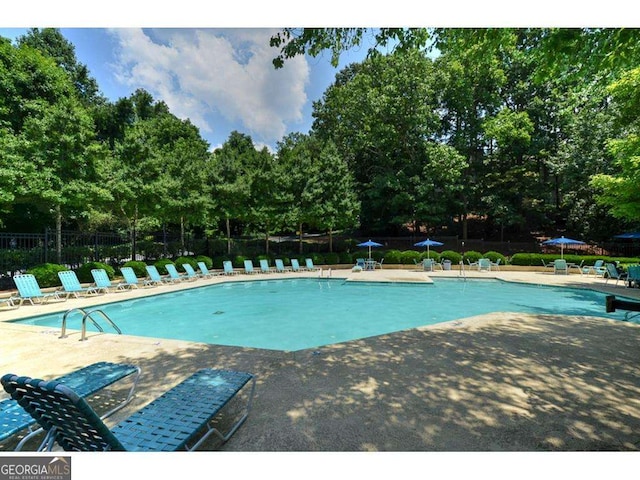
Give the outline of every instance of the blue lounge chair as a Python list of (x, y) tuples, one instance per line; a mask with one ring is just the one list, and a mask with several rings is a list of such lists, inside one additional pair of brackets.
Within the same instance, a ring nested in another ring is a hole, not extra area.
[[(209, 369), (197, 372), (109, 430), (88, 403), (71, 388), (63, 383), (45, 381), (9, 374), (3, 376), (0, 380), (4, 388), (50, 435), (48, 447), (52, 447), (55, 441), (64, 451), (159, 451), (194, 450), (213, 433), (223, 442), (229, 439), (246, 419), (250, 411), (255, 389), (255, 377), (250, 373)], [(248, 399), (239, 419), (223, 432), (220, 426), (213, 423), (223, 407), (249, 384), (250, 388)]]
[(75, 272), (70, 270), (58, 272), (58, 276), (62, 284), (63, 290), (61, 293), (66, 294), (67, 298), (73, 295), (74, 297), (78, 298), (81, 293), (83, 296), (100, 293), (96, 287), (91, 286), (87, 287), (82, 287)]
[(582, 267), (582, 274), (592, 274), (595, 276), (600, 276), (604, 277), (604, 276), (607, 271), (606, 267), (604, 265), (604, 260), (596, 260), (593, 266), (586, 266)]
[[(140, 279), (138, 279), (132, 267), (121, 267), (120, 271), (123, 276), (124, 280), (123, 284), (131, 288), (138, 288), (140, 284)], [(143, 286), (152, 285), (155, 283), (151, 281), (143, 278), (142, 282)]]
[(640, 287), (640, 266), (636, 265), (632, 265), (627, 268), (627, 286), (631, 288), (634, 287)]
[(195, 271), (191, 265), (187, 263), (185, 263), (181, 266), (185, 269), (187, 279), (194, 280), (195, 280), (201, 277), (203, 275), (200, 275), (196, 272)]
[(24, 301), (27, 300), (34, 306), (34, 301), (40, 303), (45, 303), (51, 299), (62, 300), (66, 300), (66, 298), (61, 298), (58, 291), (47, 293), (42, 292), (35, 276), (31, 274), (18, 274), (13, 277), (14, 282), (18, 291), (19, 295), (18, 299), (20, 307)]
[(167, 270), (169, 276), (167, 280), (167, 281), (174, 282), (180, 282), (188, 279), (189, 278), (185, 275), (181, 275), (177, 270), (176, 266), (173, 264), (166, 264), (165, 267)]
[(238, 274), (238, 272), (234, 270), (232, 262), (227, 260), (228, 261), (223, 261), (223, 271), (224, 275), (234, 275)]
[(244, 265), (245, 273), (248, 274), (253, 274), (257, 273), (254, 269), (253, 263), (252, 260), (244, 260)]
[(562, 259), (557, 259), (555, 260), (554, 261), (554, 274), (569, 274), (568, 267), (566, 260)]
[[(124, 400), (114, 406), (115, 407), (102, 415), (103, 419), (107, 417), (126, 406), (133, 398), (141, 371), (139, 367), (134, 365), (105, 362), (98, 362), (65, 375), (53, 381), (60, 382), (75, 390), (76, 394), (81, 397), (87, 397), (120, 381), (130, 377), (134, 380)], [(28, 434), (16, 445), (16, 450), (20, 450), (29, 439), (41, 432), (41, 428), (34, 428), (36, 420), (20, 406), (16, 400), (10, 398), (0, 401), (0, 441), (4, 441), (13, 435), (28, 429)]]
[(260, 265), (260, 269), (261, 273), (273, 273), (274, 270), (271, 269), (269, 265), (268, 260), (264, 259), (260, 259), (259, 261)]
[(276, 272), (281, 273), (289, 272), (292, 270), (289, 268), (284, 266), (283, 260), (281, 259), (275, 259), (275, 262)]
[(107, 272), (103, 269), (92, 269), (91, 273), (94, 279), (95, 285), (96, 290), (106, 292), (104, 293), (109, 293), (113, 291), (123, 291), (129, 287), (127, 283), (119, 283), (114, 285), (109, 278)]
[(356, 261), (356, 265), (364, 270), (366, 267), (366, 263), (364, 258), (357, 258)]
[(312, 259), (310, 258), (306, 258), (305, 260), (305, 264), (308, 271), (318, 271), (322, 269), (320, 268), (315, 266)]
[(161, 276), (158, 271), (155, 265), (146, 265), (145, 267), (150, 278), (146, 281), (150, 284), (161, 285), (165, 283), (169, 283), (173, 281), (170, 278)]
[(294, 272), (300, 272), (308, 270), (305, 268), (307, 267), (301, 267), (298, 260), (299, 259), (293, 258), (289, 261), (291, 261), (291, 270)]
[(208, 270), (208, 268), (204, 262), (200, 261), (199, 263), (198, 261), (198, 266), (201, 272), (202, 276), (206, 278), (210, 278), (218, 275), (218, 272), (212, 272)]
[(627, 280), (628, 274), (625, 272), (618, 272), (616, 266), (612, 263), (606, 263), (605, 265), (606, 271), (607, 269), (605, 284), (611, 279), (615, 279), (617, 286), (619, 280), (623, 280), (623, 282)]
[(480, 258), (478, 261), (478, 271), (491, 271), (491, 267), (492, 267), (490, 259), (486, 258)]

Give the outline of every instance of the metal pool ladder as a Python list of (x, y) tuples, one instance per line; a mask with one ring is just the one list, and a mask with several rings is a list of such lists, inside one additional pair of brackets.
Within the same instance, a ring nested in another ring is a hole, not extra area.
[(104, 320), (114, 328), (118, 334), (122, 334), (121, 330), (105, 312), (99, 309), (87, 311), (82, 308), (74, 308), (69, 310), (63, 315), (61, 331), (61, 334), (59, 338), (66, 338), (66, 322), (67, 318), (71, 313), (76, 312), (83, 314), (82, 320), (81, 341), (86, 340), (86, 323), (89, 319), (100, 332), (104, 332), (104, 330), (100, 324), (93, 318), (93, 314), (100, 314), (103, 320)]
[(466, 274), (464, 262), (462, 259), (459, 264), (460, 268), (459, 273), (459, 278), (466, 282)]

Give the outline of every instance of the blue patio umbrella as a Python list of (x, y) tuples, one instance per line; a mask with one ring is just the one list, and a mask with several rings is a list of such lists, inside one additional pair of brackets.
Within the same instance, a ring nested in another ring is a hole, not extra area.
[(561, 237), (550, 239), (541, 243), (544, 245), (561, 245), (561, 258), (563, 258), (563, 251), (565, 245), (581, 245), (585, 244), (585, 242), (568, 238), (561, 236)]
[(426, 245), (427, 249), (427, 258), (429, 258), (429, 247), (432, 246), (440, 246), (445, 245), (441, 242), (440, 242), (433, 240), (427, 239), (425, 240), (414, 244), (414, 246), (425, 247)]
[(369, 240), (367, 241), (356, 245), (359, 247), (368, 247), (369, 251), (369, 258), (371, 258), (371, 248), (374, 247), (379, 247), (383, 246), (383, 245), (377, 242), (371, 241), (373, 240)]
[(616, 235), (612, 238), (625, 239), (640, 239), (640, 232), (627, 232), (629, 233), (618, 234), (620, 235)]

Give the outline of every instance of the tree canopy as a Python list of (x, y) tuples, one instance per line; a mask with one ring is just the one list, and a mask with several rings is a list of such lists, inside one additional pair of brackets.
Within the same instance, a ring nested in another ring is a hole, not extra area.
[[(288, 133), (273, 150), (256, 148), (249, 134), (233, 131), (221, 148), (213, 151), (192, 122), (176, 117), (165, 103), (141, 89), (114, 101), (104, 98), (87, 68), (76, 60), (74, 48), (56, 29), (32, 29), (14, 44), (0, 37), (0, 218), (3, 229), (41, 229), (45, 226), (122, 230), (135, 237), (162, 228), (201, 232), (227, 239), (227, 251), (231, 252), (233, 235), (264, 237), (266, 250), (270, 235), (355, 229), (364, 234), (428, 233), (502, 240), (568, 231), (592, 242), (606, 239), (619, 230), (640, 225), (640, 201), (636, 187), (639, 175), (640, 36), (637, 29), (534, 29), (305, 28), (281, 30), (270, 41), (279, 51), (275, 68), (297, 55), (331, 52), (331, 62), (336, 65), (342, 52), (355, 46), (371, 46), (367, 59), (344, 67), (313, 105), (311, 131)], [(392, 52), (384, 55), (378, 47), (386, 45)]]

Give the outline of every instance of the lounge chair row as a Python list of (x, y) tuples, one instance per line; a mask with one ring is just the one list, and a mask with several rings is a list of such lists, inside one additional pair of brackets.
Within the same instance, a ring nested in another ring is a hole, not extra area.
[[(183, 264), (186, 274), (180, 274), (174, 264), (166, 264), (168, 275), (162, 276), (154, 265), (146, 265), (148, 277), (140, 280), (131, 267), (121, 267), (123, 281), (116, 284), (112, 283), (104, 269), (92, 269), (91, 273), (94, 279), (94, 284), (89, 286), (82, 286), (75, 272), (70, 270), (57, 272), (63, 287), (53, 292), (43, 292), (35, 276), (31, 274), (18, 274), (13, 277), (19, 295), (1, 300), (11, 306), (20, 306), (26, 301), (32, 304), (39, 303), (44, 303), (52, 299), (61, 301), (69, 298), (116, 291), (154, 285), (180, 282), (186, 280), (195, 280), (199, 278), (209, 278), (219, 275), (235, 275), (243, 272), (234, 269), (231, 261), (224, 261), (223, 271), (210, 271), (204, 262), (198, 262), (199, 273), (195, 271), (191, 265)], [(312, 259), (308, 258), (304, 267), (300, 266), (297, 259), (291, 259), (291, 267), (285, 267), (281, 259), (275, 259), (275, 268), (270, 267), (267, 260), (260, 260), (260, 270), (255, 270), (251, 260), (245, 260), (244, 273), (250, 274), (257, 273), (316, 271), (321, 269), (314, 266)]]
[[(12, 397), (0, 402), (0, 442), (22, 432), (27, 432), (15, 449), (20, 450), (29, 439), (40, 433), (45, 434), (37, 450), (51, 450), (55, 443), (65, 451), (157, 451), (194, 450), (213, 434), (225, 443), (245, 421), (251, 409), (256, 380), (254, 374), (228, 370), (206, 369), (198, 371), (109, 430), (103, 420), (129, 403), (133, 397), (141, 371), (139, 367), (133, 365), (99, 362), (54, 380), (48, 381), (11, 374), (4, 375), (0, 380), (3, 387)], [(133, 385), (122, 403), (101, 416), (89, 405), (87, 397), (133, 375)], [(242, 408), (224, 428), (217, 420), (224, 409), (241, 391), (249, 390)]]
[[(82, 286), (75, 272), (70, 270), (57, 272), (63, 287), (52, 292), (43, 292), (35, 276), (31, 274), (19, 274), (12, 277), (18, 291), (18, 296), (12, 296), (5, 300), (10, 306), (20, 306), (26, 301), (32, 304), (47, 302), (52, 299), (61, 301), (73, 297), (78, 298), (82, 296), (136, 288), (141, 284), (146, 285), (160, 284), (171, 281), (177, 281), (182, 279), (173, 265), (166, 265), (169, 272), (169, 277), (162, 277), (155, 266), (147, 266), (148, 278), (139, 280), (131, 267), (122, 267), (121, 272), (125, 280), (116, 284), (112, 283), (104, 269), (92, 269), (91, 273), (95, 283), (87, 287)], [(192, 268), (193, 277), (197, 278)]]
[(268, 260), (264, 259), (259, 260), (259, 270), (255, 269), (252, 260), (244, 260), (244, 272), (238, 270), (234, 270), (231, 261), (227, 261), (223, 262), (223, 274), (227, 275), (232, 274), (244, 273), (248, 274), (261, 273), (281, 273), (294, 272), (319, 271), (321, 268), (314, 266), (312, 258), (306, 258), (304, 267), (301, 265), (297, 259), (294, 258), (290, 260), (291, 266), (286, 268), (282, 259), (275, 259), (275, 267), (270, 267)]
[(186, 274), (180, 274), (174, 265), (170, 264), (166, 265), (168, 276), (164, 277), (160, 276), (154, 266), (146, 266), (150, 278), (144, 282), (148, 284), (159, 284), (167, 282), (174, 282), (184, 280), (194, 280), (198, 278), (208, 278), (221, 275), (228, 275), (266, 273), (278, 273), (312, 271), (317, 271), (321, 268), (315, 267), (311, 258), (307, 258), (305, 262), (305, 266), (300, 266), (298, 259), (291, 259), (291, 267), (285, 267), (282, 259), (276, 259), (274, 268), (269, 266), (268, 260), (262, 258), (259, 262), (259, 269), (255, 268), (252, 260), (244, 260), (244, 269), (240, 270), (234, 269), (232, 262), (227, 260), (223, 262), (223, 271), (210, 271), (203, 262), (198, 262), (199, 272), (195, 272), (192, 266), (188, 264), (183, 264)]

